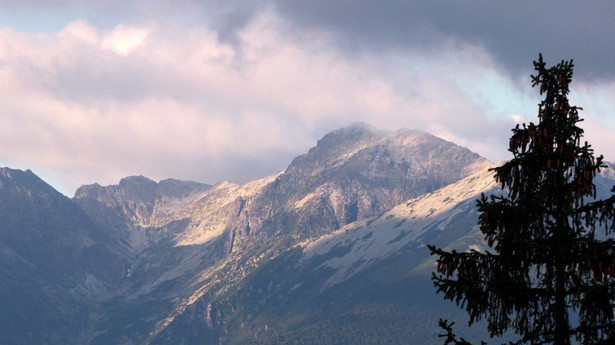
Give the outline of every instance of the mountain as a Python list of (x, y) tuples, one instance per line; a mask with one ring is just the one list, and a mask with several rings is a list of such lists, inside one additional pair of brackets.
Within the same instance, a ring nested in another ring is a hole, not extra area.
[(95, 225), (85, 213), (71, 201), (29, 171), (21, 171), (0, 167), (0, 310), (0, 323), (2, 330), (0, 334), (0, 344), (71, 343), (90, 327), (89, 318), (98, 309), (97, 302), (104, 300), (122, 283), (129, 262), (126, 253), (118, 249), (113, 240), (105, 235), (103, 230)]
[[(440, 317), (456, 321), (459, 326), (467, 322), (468, 318), (458, 307), (437, 295), (429, 278), (434, 269), (434, 259), (430, 257), (425, 244), (434, 244), (443, 248), (461, 250), (489, 250), (477, 227), (476, 199), (483, 193), (489, 195), (502, 193), (489, 169), (492, 165), (472, 175), (437, 190), (406, 201), (384, 213), (352, 223), (332, 233), (298, 243), (280, 254), (261, 263), (231, 287), (221, 284), (210, 288), (209, 292), (193, 303), (154, 339), (150, 344), (199, 344), (201, 339), (220, 340), (224, 344), (310, 344), (439, 343), (437, 321)], [(481, 323), (471, 328), (458, 328), (458, 334), (474, 342), (490, 338)], [(603, 195), (615, 184), (615, 175), (611, 166), (596, 178), (596, 184)]]
[(267, 230), (274, 233), (279, 230), (298, 229), (298, 237), (305, 238), (322, 235), (357, 220), (377, 214), (399, 203), (451, 183), (476, 171), (488, 164), (486, 160), (466, 149), (423, 132), (404, 130), (393, 133), (379, 130), (364, 124), (355, 124), (326, 135), (307, 154), (297, 157), (279, 177), (271, 184), (254, 203), (258, 209), (269, 209), (282, 211), (268, 217), (269, 221), (262, 226)]
[[(351, 223), (340, 229), (323, 236), (299, 243), (260, 265), (248, 274), (231, 289), (221, 285), (220, 290), (199, 299), (164, 330), (152, 344), (164, 344), (172, 341), (182, 344), (195, 344), (213, 334), (218, 334), (225, 344), (299, 344), (312, 343), (327, 344), (425, 343), (438, 338), (437, 318), (448, 315), (463, 322), (463, 313), (436, 296), (428, 278), (434, 266), (425, 244), (432, 244), (460, 250), (471, 248), (482, 250), (485, 246), (476, 226), (477, 216), (475, 200), (482, 193), (490, 194), (501, 192), (493, 179), (493, 173), (486, 168), (451, 185), (407, 201), (382, 214)], [(211, 326), (203, 315), (202, 310), (215, 310), (217, 317), (226, 319), (219, 329)], [(468, 337), (485, 336), (484, 332), (474, 331), (464, 335)], [(192, 338), (185, 336), (194, 329), (202, 330)]]
[[(438, 343), (437, 318), (447, 317), (464, 323), (463, 312), (436, 295), (428, 276), (434, 267), (425, 244), (461, 249), (486, 249), (477, 230), (475, 200), (482, 193), (500, 193), (487, 160), (464, 148), (421, 131), (405, 130), (390, 132), (359, 123), (328, 133), (309, 152), (294, 159), (286, 169), (269, 177), (243, 184), (225, 180), (213, 185), (170, 179), (156, 182), (142, 176), (127, 177), (112, 186), (82, 185), (71, 200), (61, 195), (29, 171), (0, 169), (0, 309), (8, 311), (0, 316), (0, 343), (13, 344), (319, 344)], [(596, 181), (603, 196), (615, 181), (615, 174), (608, 169)], [(484, 333), (470, 329), (463, 335), (467, 338), (484, 337)]]
[[(142, 177), (133, 177), (122, 180), (119, 185), (104, 187), (93, 185), (79, 188), (73, 200), (102, 227), (108, 229), (135, 254), (130, 270), (131, 274), (123, 288), (125, 292), (108, 312), (104, 324), (118, 325), (117, 329), (109, 328), (99, 333), (92, 343), (120, 343), (120, 338), (139, 343), (142, 330), (150, 330), (152, 341), (164, 338), (178, 318), (185, 318), (191, 306), (205, 303), (218, 287), (226, 288), (239, 282), (262, 263), (274, 258), (302, 241), (331, 233), (350, 223), (385, 212), (400, 202), (456, 181), (488, 165), (486, 160), (466, 149), (423, 132), (406, 130), (391, 132), (379, 130), (364, 124), (355, 124), (326, 135), (306, 154), (298, 157), (283, 171), (270, 177), (245, 184), (224, 181), (212, 186), (182, 183), (183, 192), (170, 197), (160, 192), (161, 185)], [(122, 317), (133, 310), (144, 310), (127, 328)], [(220, 339), (212, 321), (213, 315), (206, 325), (213, 333), (204, 338)], [(212, 309), (214, 304), (203, 306), (204, 310)], [(224, 324), (224, 316), (216, 319)]]

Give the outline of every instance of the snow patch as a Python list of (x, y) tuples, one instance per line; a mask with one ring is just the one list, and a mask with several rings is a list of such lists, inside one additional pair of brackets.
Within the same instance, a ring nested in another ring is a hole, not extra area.
[(482, 250), (479, 246), (474, 244), (475, 245), (470, 245), (468, 251), (472, 251), (481, 252)]
[[(381, 216), (364, 219), (350, 224), (332, 233), (323, 236), (315, 240), (301, 243), (304, 255), (302, 260), (307, 260), (339, 251), (344, 253), (326, 260), (319, 267), (326, 267), (334, 269), (333, 275), (327, 280), (325, 287), (344, 281), (378, 259), (383, 258), (398, 251), (409, 244), (418, 240), (420, 236), (430, 230), (437, 230), (441, 231), (450, 227), (456, 216), (474, 206), (475, 199), (480, 195), (496, 187), (492, 172), (485, 169), (479, 172), (448, 186), (442, 188), (432, 193), (415, 198), (395, 207)], [(424, 246), (423, 242), (417, 244)]]

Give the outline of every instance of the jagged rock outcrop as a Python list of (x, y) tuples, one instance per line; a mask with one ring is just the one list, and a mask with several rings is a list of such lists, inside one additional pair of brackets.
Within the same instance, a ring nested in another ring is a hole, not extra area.
[(184, 210), (205, 191), (209, 189), (209, 185), (194, 182), (169, 179), (157, 183), (142, 176), (133, 176), (122, 179), (118, 185), (103, 187), (97, 184), (82, 186), (76, 192), (73, 200), (102, 227), (127, 244), (129, 248), (136, 252), (139, 252), (163, 238), (175, 235), (163, 227), (171, 223), (188, 217)]

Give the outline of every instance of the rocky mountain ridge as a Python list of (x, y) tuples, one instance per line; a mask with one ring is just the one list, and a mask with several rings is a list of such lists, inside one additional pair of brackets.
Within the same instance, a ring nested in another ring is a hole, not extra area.
[[(213, 186), (177, 181), (173, 182), (186, 194), (172, 197), (161, 192), (172, 180), (162, 181), (158, 184), (143, 177), (132, 177), (121, 180), (119, 185), (104, 187), (93, 185), (81, 187), (74, 196), (75, 202), (103, 227), (120, 231), (114, 235), (127, 243), (137, 253), (168, 235), (177, 246), (203, 244), (224, 237), (227, 251), (259, 246), (280, 231), (295, 232), (295, 236), (305, 239), (324, 234), (357, 220), (380, 213), (409, 198), (417, 196), (452, 182), (485, 166), (488, 162), (470, 151), (422, 132), (405, 130), (393, 133), (376, 129), (364, 124), (355, 124), (326, 135), (306, 154), (298, 157), (283, 171), (271, 177), (243, 184), (224, 181)], [(188, 222), (176, 231), (169, 233), (167, 225), (179, 221)]]
[[(415, 328), (404, 325), (438, 320), (428, 303), (446, 309), (433, 294), (426, 274), (432, 268), (425, 244), (459, 248), (480, 247), (483, 239), (477, 235), (474, 199), (481, 193), (497, 193), (488, 161), (469, 150), (423, 132), (410, 130), (383, 131), (361, 123), (328, 133), (309, 152), (294, 159), (285, 170), (269, 177), (243, 184), (225, 181), (212, 185), (170, 179), (156, 182), (141, 176), (127, 177), (114, 186), (87, 185), (80, 188), (73, 199), (66, 198), (29, 172), (0, 169), (0, 289), (17, 301), (27, 301), (26, 293), (33, 295), (33, 301), (47, 307), (44, 319), (32, 310), (0, 299), (0, 307), (38, 322), (52, 325), (26, 336), (28, 329), (12, 332), (0, 342), (10, 344), (46, 343), (51, 344), (282, 344), (305, 343), (370, 344), (376, 339), (411, 339), (420, 342), (437, 330), (436, 324)], [(604, 190), (615, 178), (606, 172), (598, 181)], [(7, 329), (12, 321), (0, 319), (0, 329)], [(30, 289), (22, 285), (38, 276)], [(61, 320), (79, 320), (73, 325)]]
[[(363, 124), (356, 124), (327, 134), (306, 154), (298, 157), (283, 171), (271, 177), (241, 185), (226, 181), (200, 192), (178, 211), (170, 224), (183, 220), (181, 227), (162, 245), (182, 253), (179, 258), (165, 260), (176, 267), (161, 270), (167, 274), (181, 267), (183, 271), (149, 286), (150, 292), (165, 281), (175, 281), (182, 277), (186, 292), (195, 291), (176, 304), (176, 308), (155, 326), (154, 337), (171, 329), (177, 318), (181, 319), (215, 291), (226, 291), (228, 286), (239, 282), (262, 263), (276, 257), (301, 241), (327, 234), (355, 221), (376, 215), (386, 211), (400, 202), (451, 183), (488, 165), (486, 160), (466, 149), (419, 131), (404, 130), (395, 132), (382, 131)], [(216, 267), (202, 265), (203, 259), (218, 263)], [(87, 196), (81, 193), (74, 198), (87, 201)], [(143, 249), (143, 259), (148, 257), (148, 249)], [(148, 271), (137, 265), (133, 271)], [(200, 248), (186, 255), (191, 247)], [(155, 225), (165, 227), (164, 221)], [(190, 277), (185, 277), (186, 272), (192, 272)], [(161, 262), (159, 267), (165, 266), (165, 262)], [(155, 204), (154, 209), (163, 207)], [(150, 227), (150, 231), (160, 231)]]

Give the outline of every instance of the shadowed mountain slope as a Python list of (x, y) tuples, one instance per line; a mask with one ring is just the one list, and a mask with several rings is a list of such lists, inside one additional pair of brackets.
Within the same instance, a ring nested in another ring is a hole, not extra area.
[(31, 172), (0, 168), (0, 311), (0, 344), (30, 344), (39, 343), (58, 344), (74, 342), (91, 325), (90, 313), (97, 309), (96, 302), (108, 298), (123, 281), (128, 263), (128, 255), (79, 208), (67, 198), (40, 179)]

